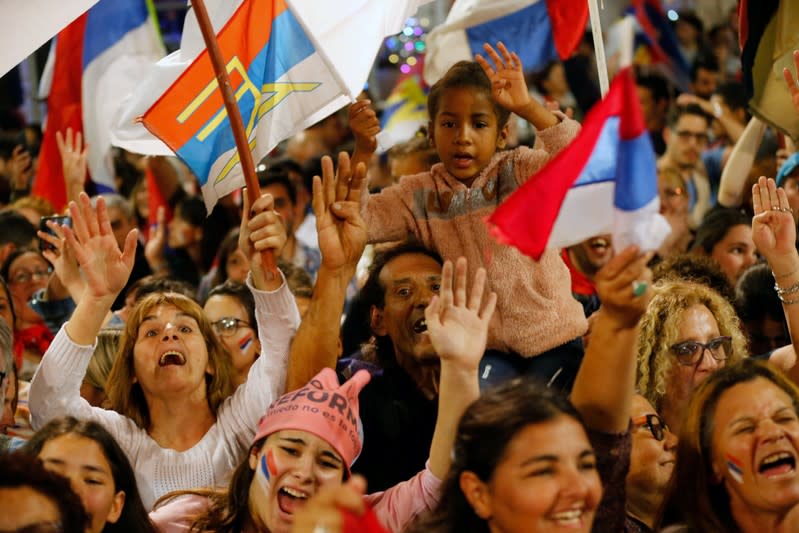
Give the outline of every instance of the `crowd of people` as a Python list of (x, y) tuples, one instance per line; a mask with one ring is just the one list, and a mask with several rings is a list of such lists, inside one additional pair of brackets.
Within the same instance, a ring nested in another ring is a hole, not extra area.
[[(568, 248), (547, 250), (537, 262), (492, 237), (484, 219), (575, 138), (592, 103), (589, 76), (576, 86), (572, 59), (530, 77), (516, 52), (501, 43), (485, 43), (483, 54), (454, 64), (427, 94), (428, 126), (384, 154), (377, 153), (381, 110), (378, 95), (370, 95), (291, 138), (257, 166), (262, 195), (251, 204), (246, 195), (229, 194), (208, 214), (195, 180), (177, 159), (116, 153), (117, 193), (97, 193), (87, 175), (88, 150), (79, 132), (56, 132), (69, 204), (63, 212), (30, 193), (40, 133), (33, 125), (9, 125), (0, 140), (0, 398), (0, 531), (290, 533), (391, 532), (786, 532), (799, 530), (799, 371), (796, 354), (799, 326), (799, 154), (788, 138), (747, 114), (732, 19), (705, 35), (700, 18), (686, 13), (674, 24), (681, 51), (691, 61), (691, 85), (679, 93), (663, 73), (649, 66), (636, 69), (638, 96), (657, 159), (659, 206), (673, 232), (657, 249), (614, 247), (612, 235), (598, 235)], [(785, 77), (799, 115), (799, 50)], [(755, 145), (756, 158), (741, 159), (737, 147)]]

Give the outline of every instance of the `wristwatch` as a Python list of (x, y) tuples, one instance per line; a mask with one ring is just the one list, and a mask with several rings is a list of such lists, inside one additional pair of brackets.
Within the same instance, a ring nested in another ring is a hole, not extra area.
[(719, 102), (715, 100), (711, 102), (713, 107), (713, 115), (717, 118), (721, 118), (723, 114), (723, 110)]

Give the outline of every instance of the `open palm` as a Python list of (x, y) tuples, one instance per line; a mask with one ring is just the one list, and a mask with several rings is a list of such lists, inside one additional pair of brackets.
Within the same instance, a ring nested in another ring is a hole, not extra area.
[(62, 230), (85, 276), (87, 293), (96, 298), (110, 297), (115, 298), (126, 284), (132, 270), (137, 242), (137, 230), (131, 230), (126, 239), (124, 251), (120, 252), (117, 242), (113, 234), (103, 198), (98, 197), (96, 211), (91, 205), (89, 198), (85, 193), (81, 193), (78, 204), (72, 202), (69, 207), (73, 225), (72, 229), (66, 227)]
[(485, 269), (481, 268), (477, 271), (471, 291), (467, 299), (467, 263), (465, 258), (459, 258), (454, 269), (450, 261), (445, 262), (442, 272), (442, 283), (439, 295), (432, 300), (425, 311), (425, 318), (430, 339), (436, 353), (442, 361), (454, 362), (465, 368), (477, 368), (485, 350), (489, 324), (496, 302), (496, 294), (491, 293), (483, 306), (483, 299), (486, 277)]
[(334, 173), (332, 160), (325, 156), (322, 161), (322, 177), (315, 177), (313, 184), (313, 208), (316, 218), (319, 247), (322, 255), (323, 264), (329, 269), (338, 269), (348, 265), (355, 265), (361, 256), (367, 241), (367, 232), (366, 225), (360, 214), (361, 191), (364, 185), (366, 172), (363, 165), (359, 165), (352, 171), (348, 154), (342, 152), (339, 156), (338, 169)]
[(511, 111), (516, 111), (526, 106), (531, 100), (524, 76), (521, 60), (517, 54), (509, 52), (503, 43), (499, 42), (497, 46), (499, 53), (488, 44), (484, 44), (484, 49), (495, 65), (493, 66), (481, 55), (476, 55), (475, 59), (485, 72), (492, 84), (492, 96), (499, 105)]
[(752, 221), (752, 237), (758, 251), (773, 267), (773, 262), (781, 257), (793, 254), (795, 250), (796, 228), (794, 219), (785, 192), (782, 188), (777, 188), (773, 179), (761, 177), (752, 189), (753, 207), (755, 216)]

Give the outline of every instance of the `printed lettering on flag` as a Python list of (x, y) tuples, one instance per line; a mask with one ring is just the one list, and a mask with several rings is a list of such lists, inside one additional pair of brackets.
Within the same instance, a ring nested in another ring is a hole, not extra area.
[[(248, 138), (256, 160), (265, 155), (282, 140), (312, 124), (318, 117), (318, 111), (326, 107), (343, 93), (344, 89), (313, 44), (285, 0), (251, 0), (242, 4), (219, 33), (218, 40), (238, 103)], [(210, 211), (217, 199), (244, 185), (241, 167), (229, 121), (207, 51), (204, 51), (144, 115), (144, 126), (165, 142), (195, 173), (201, 184), (206, 204)]]

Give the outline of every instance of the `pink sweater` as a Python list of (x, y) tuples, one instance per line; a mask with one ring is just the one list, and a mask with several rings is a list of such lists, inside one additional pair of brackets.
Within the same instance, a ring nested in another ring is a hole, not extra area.
[(571, 295), (569, 273), (557, 250), (547, 250), (537, 263), (514, 248), (497, 243), (490, 235), (484, 220), (521, 184), (575, 137), (579, 129), (578, 122), (564, 118), (559, 124), (538, 132), (537, 148), (520, 147), (513, 150), (498, 152), (469, 188), (448, 173), (443, 164), (435, 164), (429, 172), (403, 177), (397, 184), (369, 197), (363, 211), (371, 242), (403, 240), (412, 235), (446, 259), (454, 260), (460, 256), (466, 257), (469, 263), (469, 280), (480, 266), (487, 268), (488, 288), (499, 296), (489, 332), (488, 347), (525, 356), (534, 356), (561, 345), (583, 334), (588, 326), (580, 305)]

